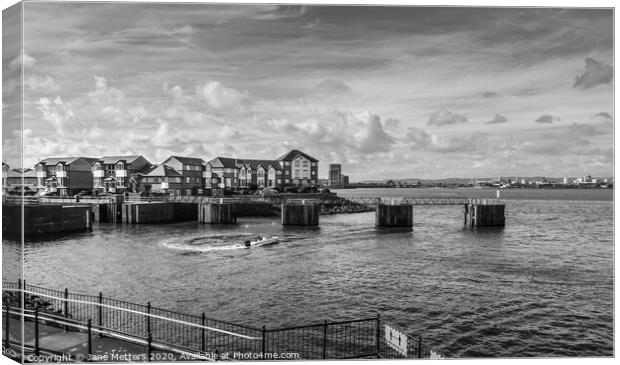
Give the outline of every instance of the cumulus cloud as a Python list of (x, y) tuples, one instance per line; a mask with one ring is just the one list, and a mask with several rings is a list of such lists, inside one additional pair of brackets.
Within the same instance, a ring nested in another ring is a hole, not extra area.
[(442, 126), (460, 123), (464, 123), (468, 122), (468, 118), (464, 115), (453, 113), (444, 109), (433, 114), (428, 121), (426, 125), (433, 126), (431, 125), (438, 126)]
[(582, 90), (589, 89), (601, 84), (610, 84), (613, 77), (613, 67), (605, 64), (590, 57), (585, 59), (585, 71), (575, 77), (575, 82), (573, 87)]
[(494, 118), (490, 121), (485, 124), (493, 124), (504, 123), (508, 121), (508, 120), (505, 116), (497, 114), (496, 114)]
[(590, 124), (573, 123), (569, 126), (569, 130), (573, 133), (578, 136), (590, 136), (598, 134), (600, 134), (600, 131), (594, 126)]
[(9, 66), (10, 69), (16, 71), (21, 69), (21, 66), (23, 62), (24, 69), (25, 68), (31, 66), (35, 65), (36, 64), (36, 60), (32, 57), (28, 55), (24, 52), (22, 56), (21, 54), (10, 61)]
[(249, 97), (247, 92), (240, 90), (226, 87), (218, 81), (212, 81), (198, 87), (197, 93), (207, 104), (211, 108), (216, 110), (231, 109), (241, 109), (249, 103)]
[(73, 109), (70, 104), (65, 102), (59, 96), (52, 100), (46, 97), (41, 98), (35, 103), (38, 109), (42, 114), (42, 118), (52, 123), (56, 130), (60, 135), (64, 135), (67, 132), (67, 128), (73, 123), (75, 115)]
[(384, 131), (380, 117), (373, 113), (366, 111), (359, 113), (354, 113), (347, 111), (335, 111), (329, 114), (314, 116), (300, 122), (293, 122), (286, 118), (270, 119), (266, 124), (279, 132), (285, 133), (282, 140), (291, 142), (292, 144), (301, 143), (316, 151), (338, 151), (342, 154), (347, 153), (354, 155), (372, 154), (389, 151), (394, 141), (392, 137)]
[(599, 117), (605, 120), (612, 120), (613, 118), (610, 113), (604, 112), (600, 112), (595, 114), (595, 117)]
[(48, 92), (57, 91), (59, 88), (54, 81), (53, 78), (48, 75), (36, 75), (36, 74), (25, 78), (25, 85), (34, 91)]
[(343, 94), (351, 91), (350, 87), (341, 80), (329, 78), (315, 86), (315, 90), (326, 93)]
[(393, 118), (388, 118), (383, 124), (385, 129), (394, 129), (398, 128), (400, 124), (400, 120)]
[(417, 127), (410, 127), (406, 136), (408, 144), (415, 150), (419, 150), (443, 153), (466, 151), (475, 151), (484, 148), (488, 145), (488, 140), (486, 135), (478, 132), (473, 132), (456, 135), (444, 135), (429, 133)]
[(105, 107), (111, 105), (118, 105), (124, 100), (125, 96), (123, 92), (118, 89), (109, 86), (106, 78), (98, 76), (93, 76), (95, 83), (95, 89), (88, 92), (88, 94), (92, 101), (100, 104)]
[(535, 122), (545, 124), (552, 123), (555, 121), (560, 121), (560, 119), (559, 117), (555, 117), (551, 115), (545, 114), (546, 115), (542, 115), (535, 120)]

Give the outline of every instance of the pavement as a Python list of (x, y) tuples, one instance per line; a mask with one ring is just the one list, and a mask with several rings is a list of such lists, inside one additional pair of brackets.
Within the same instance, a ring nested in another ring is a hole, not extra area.
[[(39, 323), (39, 343), (40, 353), (38, 358), (33, 352), (27, 351), (23, 362), (85, 362), (89, 361), (102, 362), (133, 362), (148, 361), (148, 350), (147, 346), (112, 337), (101, 337), (95, 333), (91, 337), (92, 354), (88, 353), (88, 332), (68, 331), (60, 327)], [(197, 360), (176, 353), (157, 350), (153, 350), (151, 354), (151, 361), (186, 361)], [(11, 344), (21, 343), (22, 329), (18, 317), (11, 316), (9, 327), (9, 337)], [(24, 345), (34, 348), (35, 343), (35, 327), (33, 321), (26, 321), (24, 325)], [(21, 356), (19, 347), (13, 345), (12, 349), (4, 348), (6, 336), (5, 316), (3, 316), (2, 333), (3, 354), (18, 361)]]

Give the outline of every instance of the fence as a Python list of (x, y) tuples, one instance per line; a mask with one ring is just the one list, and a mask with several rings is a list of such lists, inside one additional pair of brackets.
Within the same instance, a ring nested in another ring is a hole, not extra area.
[[(95, 296), (56, 290), (31, 285), (18, 281), (17, 283), (3, 282), (3, 310), (6, 314), (5, 321), (9, 321), (9, 314), (18, 314), (10, 309), (23, 308), (27, 318), (39, 320), (44, 319), (47, 324), (53, 323), (78, 330), (92, 332), (128, 341), (147, 345), (149, 353), (153, 348), (200, 355), (207, 353), (235, 353), (256, 354), (265, 359), (278, 359), (271, 354), (297, 354), (297, 359), (401, 358), (422, 358), (431, 356), (430, 348), (422, 343), (421, 338), (415, 338), (400, 332), (407, 347), (400, 350), (388, 341), (385, 330), (391, 327), (377, 317), (335, 322), (327, 322), (304, 326), (280, 328), (259, 328), (236, 324), (207, 317), (204, 313), (199, 316), (153, 307), (148, 303), (144, 305), (104, 297), (101, 293)], [(38, 334), (35, 343), (38, 351)], [(20, 296), (24, 292), (24, 303)]]

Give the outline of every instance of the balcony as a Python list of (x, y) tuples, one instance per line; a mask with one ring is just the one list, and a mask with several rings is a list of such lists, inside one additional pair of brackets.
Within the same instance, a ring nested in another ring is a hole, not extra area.
[(114, 176), (119, 177), (127, 177), (127, 170), (121, 170), (117, 169), (116, 171), (116, 175)]
[(93, 170), (93, 177), (104, 177), (105, 173), (104, 175), (104, 170)]

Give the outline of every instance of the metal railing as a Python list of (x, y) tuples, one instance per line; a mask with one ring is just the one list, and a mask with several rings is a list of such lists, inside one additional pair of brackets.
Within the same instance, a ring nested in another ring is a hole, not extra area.
[[(14, 322), (9, 316), (23, 315), (27, 320), (44, 320), (46, 324), (80, 331), (97, 334), (139, 344), (145, 345), (149, 352), (156, 349), (202, 356), (206, 353), (239, 353), (256, 354), (265, 359), (279, 359), (278, 354), (297, 354), (293, 359), (401, 358), (427, 358), (432, 355), (429, 347), (422, 343), (421, 337), (415, 338), (402, 332), (402, 336), (407, 338), (407, 348), (399, 350), (389, 343), (385, 332), (388, 325), (378, 316), (370, 318), (314, 324), (303, 326), (276, 328), (259, 328), (236, 324), (207, 317), (203, 313), (199, 316), (154, 307), (149, 304), (143, 305), (105, 297), (100, 293), (96, 295), (77, 294), (64, 290), (55, 290), (18, 282), (3, 282), (3, 311), (6, 315), (6, 323)], [(35, 346), (38, 350), (38, 334), (36, 334)], [(9, 341), (7, 329), (4, 341)]]
[(446, 196), (444, 197), (407, 198), (403, 197), (390, 198), (372, 197), (354, 197), (342, 198), (351, 202), (371, 206), (376, 206), (377, 204), (398, 205), (404, 204), (405, 205), (415, 205), (419, 206), (426, 205), (454, 205), (477, 204), (497, 204), (499, 199), (486, 199), (472, 198), (453, 196)]

